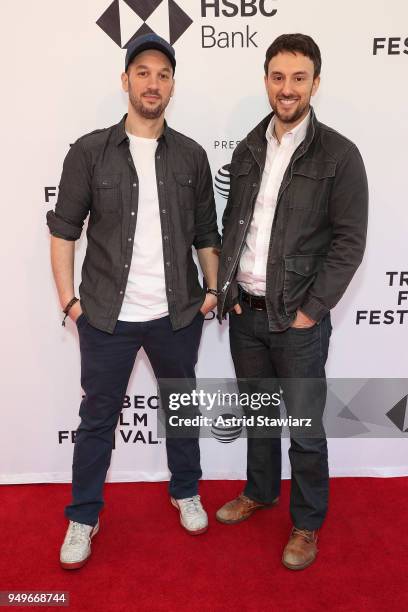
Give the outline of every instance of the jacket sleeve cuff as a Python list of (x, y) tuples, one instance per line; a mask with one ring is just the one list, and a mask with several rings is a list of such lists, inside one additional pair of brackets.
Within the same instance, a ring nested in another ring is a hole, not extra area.
[(51, 210), (47, 212), (47, 224), (49, 228), (51, 234), (57, 237), (67, 240), (71, 241), (75, 241), (80, 238), (82, 229), (63, 219), (57, 215), (54, 211)]
[(319, 301), (315, 298), (311, 296), (308, 296), (305, 301), (299, 308), (301, 311), (309, 317), (317, 322), (321, 321), (326, 314), (331, 310), (325, 306)]

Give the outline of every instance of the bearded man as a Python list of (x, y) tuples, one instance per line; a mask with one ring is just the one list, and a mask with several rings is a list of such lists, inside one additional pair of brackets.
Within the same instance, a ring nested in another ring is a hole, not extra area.
[[(223, 244), (219, 270), (219, 321), (229, 313), (231, 351), (237, 376), (243, 384), (282, 391), (287, 415), (312, 422), (312, 431), (291, 429), (290, 461), (292, 470), (290, 509), (293, 527), (282, 557), (283, 565), (292, 570), (304, 569), (314, 562), (317, 554), (317, 533), (327, 513), (329, 478), (327, 444), (322, 419), (326, 398), (325, 368), (331, 331), (330, 311), (342, 297), (362, 259), (366, 241), (368, 194), (366, 174), (360, 152), (351, 141), (317, 120), (310, 102), (320, 83), (321, 55), (317, 44), (306, 34), (287, 34), (277, 38), (266, 51), (264, 82), (273, 113), (267, 116), (236, 148), (230, 167), (231, 185), (229, 198), (223, 217)], [(231, 525), (248, 518), (257, 510), (278, 503), (281, 479), (281, 434), (256, 427), (248, 431), (247, 484), (241, 495), (218, 510), (217, 520)]]
[[(60, 553), (62, 567), (69, 570), (82, 567), (91, 553), (91, 539), (99, 529), (99, 514), (103, 506), (103, 486), (111, 458), (114, 434), (137, 353), (143, 347), (157, 378), (194, 380), (199, 345), (205, 315), (217, 305), (216, 283), (220, 240), (218, 233), (211, 174), (206, 153), (196, 142), (168, 127), (163, 116), (174, 90), (175, 51), (165, 40), (154, 34), (148, 34), (134, 39), (128, 47), (121, 86), (128, 95), (128, 112), (118, 124), (83, 136), (71, 148), (65, 160), (55, 212), (48, 211), (47, 220), (51, 235), (51, 257), (54, 276), (63, 312), (75, 322), (78, 330), (81, 354), (81, 381), (84, 392), (74, 450), (72, 488), (72, 502), (64, 510), (70, 524)], [(168, 464), (171, 475), (169, 487), (171, 502), (179, 511), (181, 524), (192, 536), (206, 532), (208, 520), (198, 493), (198, 482), (201, 476), (199, 437), (173, 437), (166, 440)], [(74, 247), (88, 214), (87, 247), (78, 299), (74, 293)], [(207, 289), (201, 287), (191, 248), (196, 249)]]

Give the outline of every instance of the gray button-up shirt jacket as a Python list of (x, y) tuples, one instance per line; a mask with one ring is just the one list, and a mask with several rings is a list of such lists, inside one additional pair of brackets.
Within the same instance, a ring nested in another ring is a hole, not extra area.
[[(138, 207), (139, 181), (129, 149), (129, 142), (125, 129), (126, 114), (118, 125), (95, 131), (82, 137), (73, 144), (65, 159), (55, 211), (47, 211), (47, 221), (51, 234), (66, 240), (75, 241), (80, 237), (84, 222), (89, 213), (87, 233), (88, 244), (82, 270), (82, 281), (79, 289), (82, 309), (91, 325), (106, 332), (113, 333), (122, 305), (132, 257)], [(207, 247), (220, 248), (211, 172), (205, 150), (194, 141), (170, 128), (166, 124), (163, 134), (159, 139), (156, 154), (156, 172), (159, 201), (166, 289), (171, 323), (174, 330), (185, 327), (193, 320), (205, 298), (205, 289), (200, 285), (197, 268), (193, 260), (192, 245), (198, 250)]]

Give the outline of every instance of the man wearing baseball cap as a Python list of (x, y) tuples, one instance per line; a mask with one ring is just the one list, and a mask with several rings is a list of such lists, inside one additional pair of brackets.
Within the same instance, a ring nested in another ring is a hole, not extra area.
[[(197, 143), (172, 129), (165, 123), (164, 114), (174, 90), (175, 52), (168, 42), (153, 33), (135, 38), (128, 46), (122, 82), (123, 89), (128, 95), (128, 112), (117, 125), (85, 135), (74, 143), (65, 159), (55, 211), (47, 212), (47, 222), (50, 230), (52, 267), (62, 309), (77, 325), (81, 354), (81, 379), (84, 395), (80, 409), (81, 421), (76, 434), (73, 464), (72, 499), (65, 512), (70, 524), (59, 556), (63, 569), (75, 569), (83, 566), (91, 553), (91, 539), (99, 529), (99, 513), (103, 506), (103, 486), (110, 463), (114, 434), (137, 353), (143, 347), (157, 378), (194, 380), (198, 349), (205, 315), (216, 306), (216, 284), (220, 239), (218, 234), (211, 173), (205, 151)], [(192, 536), (206, 531), (208, 523), (198, 492), (198, 482), (201, 476), (199, 438), (168, 437), (166, 441), (168, 464), (171, 475), (169, 490), (172, 504), (179, 510), (181, 524)], [(74, 291), (74, 262), (75, 242), (80, 236), (84, 222), (88, 215), (87, 247), (78, 299)], [(192, 246), (196, 249), (207, 289), (202, 288), (192, 256)]]

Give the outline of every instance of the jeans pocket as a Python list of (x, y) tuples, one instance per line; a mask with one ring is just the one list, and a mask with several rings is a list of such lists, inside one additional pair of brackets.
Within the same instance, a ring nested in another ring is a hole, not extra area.
[(83, 312), (81, 312), (81, 313), (78, 318), (77, 318), (75, 322), (78, 329), (81, 326), (83, 321), (86, 321), (86, 318)]
[(291, 326), (290, 328), (293, 332), (302, 334), (303, 333), (307, 333), (314, 330), (317, 326), (317, 322), (312, 325), (307, 327), (295, 327)]

